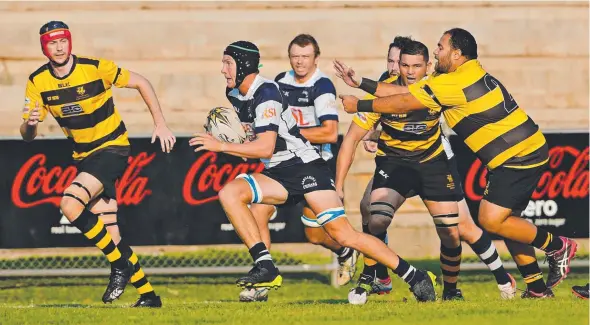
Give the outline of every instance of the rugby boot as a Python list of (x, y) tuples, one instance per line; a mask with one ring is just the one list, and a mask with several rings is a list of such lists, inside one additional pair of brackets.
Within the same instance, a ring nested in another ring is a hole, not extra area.
[(461, 301), (465, 300), (460, 289), (451, 289), (449, 290), (443, 290), (442, 300), (449, 301), (455, 300), (456, 301)]
[(589, 297), (589, 288), (590, 284), (588, 284), (584, 286), (573, 286), (572, 289), (572, 293), (576, 296), (582, 299), (588, 299)]
[(268, 269), (262, 266), (261, 263), (256, 263), (253, 268), (249, 271), (247, 275), (238, 279), (236, 283), (238, 287), (249, 288), (271, 288), (278, 289), (282, 284), (282, 277), (279, 272), (277, 268)]
[(111, 302), (119, 298), (123, 293), (134, 271), (134, 267), (132, 263), (128, 260), (126, 260), (127, 264), (125, 268), (121, 269), (113, 267), (111, 269), (111, 273), (109, 278), (109, 282), (105, 291), (102, 297), (102, 300), (104, 303)]
[(152, 296), (146, 296), (142, 295), (131, 307), (143, 307), (154, 308), (158, 308), (162, 307), (161, 297), (154, 295)]
[(426, 271), (416, 270), (416, 272), (421, 272), (423, 275), (423, 279), (414, 284), (409, 290), (413, 293), (418, 302), (435, 301), (436, 299), (436, 293), (435, 289), (436, 285), (436, 277), (431, 271)]
[(536, 293), (532, 291), (528, 290), (524, 291), (522, 295), (521, 296), (522, 299), (539, 299), (550, 298), (554, 298), (554, 294), (550, 288), (547, 288), (544, 292), (540, 293)]
[(240, 292), (239, 297), (239, 301), (242, 302), (266, 302), (268, 299), (269, 288), (245, 288)]
[(574, 257), (577, 250), (577, 243), (571, 239), (559, 236), (563, 243), (562, 249), (552, 252), (546, 253), (546, 260), (549, 265), (549, 271), (546, 284), (548, 288), (553, 288), (560, 284), (567, 276), (570, 271), (570, 265), (571, 261)]

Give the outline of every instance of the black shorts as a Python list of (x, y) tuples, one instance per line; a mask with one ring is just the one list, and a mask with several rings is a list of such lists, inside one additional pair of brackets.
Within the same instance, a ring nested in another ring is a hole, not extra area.
[(260, 173), (280, 183), (288, 191), (288, 196), (287, 201), (282, 205), (294, 205), (304, 200), (304, 195), (311, 192), (322, 190), (335, 190), (332, 174), (326, 162), (322, 159), (317, 159), (310, 163), (294, 165), (289, 167), (265, 169)]
[(487, 185), (485, 190), (483, 199), (495, 204), (513, 210), (511, 215), (520, 216), (526, 208), (533, 193), (536, 188), (543, 173), (547, 167), (547, 163), (537, 167), (526, 169), (521, 169), (509, 168), (500, 166), (495, 169), (488, 172), (487, 177)]
[(107, 148), (93, 153), (82, 160), (77, 162), (78, 173), (85, 172), (97, 178), (102, 184), (104, 189), (100, 197), (111, 199), (116, 199), (116, 192), (115, 183), (123, 174), (128, 165), (129, 149), (125, 150), (124, 149), (129, 147), (118, 147), (116, 148)]
[(395, 158), (381, 157), (375, 158), (376, 166), (372, 190), (380, 188), (389, 188), (394, 190), (404, 197), (410, 197), (417, 194), (424, 200), (439, 202), (460, 201), (463, 197), (460, 185), (455, 180), (459, 175), (453, 175), (451, 164), (444, 153), (438, 157), (426, 162), (422, 163), (408, 161)]

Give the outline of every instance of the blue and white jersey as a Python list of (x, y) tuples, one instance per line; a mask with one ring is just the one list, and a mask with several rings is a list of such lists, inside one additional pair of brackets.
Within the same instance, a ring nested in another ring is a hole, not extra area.
[[(299, 128), (305, 128), (321, 126), (322, 122), (326, 120), (333, 120), (338, 121), (338, 117), (336, 97), (336, 92), (333, 82), (317, 68), (312, 77), (304, 83), (296, 83), (295, 76), (293, 70), (281, 73), (275, 78), (288, 105), (295, 117)], [(314, 145), (321, 155), (323, 159), (328, 160), (333, 157), (330, 144), (319, 144)]]
[(250, 123), (256, 135), (268, 131), (274, 131), (278, 133), (273, 156), (269, 159), (261, 159), (266, 168), (285, 167), (309, 162), (321, 158), (313, 146), (301, 135), (294, 117), (291, 111), (284, 102), (283, 98), (276, 83), (257, 75), (246, 95), (242, 96), (237, 88), (225, 90), (227, 97), (237, 112), (240, 119), (243, 123)]

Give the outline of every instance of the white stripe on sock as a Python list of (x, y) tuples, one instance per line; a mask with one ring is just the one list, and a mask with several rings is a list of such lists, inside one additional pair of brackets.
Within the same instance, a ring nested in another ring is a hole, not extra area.
[(488, 265), (489, 269), (492, 271), (496, 270), (501, 267), (503, 266), (503, 264), (500, 258), (498, 257), (496, 260), (489, 264)]
[(411, 275), (412, 271), (415, 271), (415, 268), (412, 266), (411, 265), (409, 269), (402, 277), (403, 280), (407, 280), (406, 279), (409, 275), (410, 273)]
[(267, 255), (264, 255), (260, 257), (256, 260), (255, 259), (255, 263), (257, 263), (261, 261), (266, 260), (272, 261), (272, 258), (270, 254), (265, 254)]
[(342, 254), (339, 255), (339, 257), (341, 257), (345, 256), (349, 253), (350, 249), (351, 248), (346, 247), (342, 253)]
[(495, 246), (490, 240), (491, 245), (490, 246), (485, 252), (480, 255), (480, 258), (483, 260), (490, 258), (496, 250)]

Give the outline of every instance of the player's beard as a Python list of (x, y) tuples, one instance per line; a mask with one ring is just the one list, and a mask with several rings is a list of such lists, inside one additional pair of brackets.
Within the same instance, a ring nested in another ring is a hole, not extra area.
[(448, 57), (442, 58), (440, 56), (435, 65), (435, 71), (438, 73), (448, 73), (449, 70), (451, 66), (450, 59), (450, 54)]

